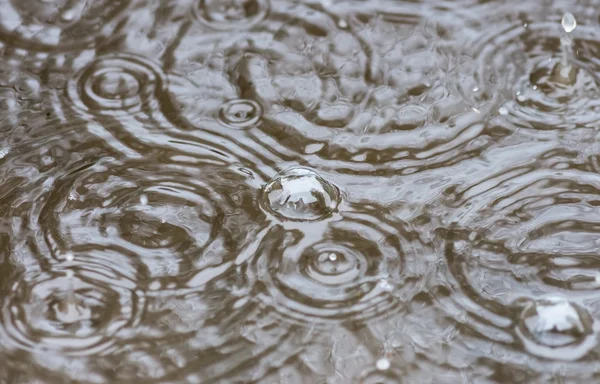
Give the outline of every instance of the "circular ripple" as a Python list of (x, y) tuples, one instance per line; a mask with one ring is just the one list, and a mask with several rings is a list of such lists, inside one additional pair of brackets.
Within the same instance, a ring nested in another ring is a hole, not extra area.
[[(555, 21), (516, 20), (506, 23), (500, 28), (484, 28), (491, 33), (479, 34), (477, 41), (468, 43), (472, 46), (479, 64), (478, 78), (480, 91), (489, 94), (504, 94), (505, 101), (499, 108), (500, 119), (499, 124), (504, 125), (508, 122), (510, 127), (525, 128), (540, 130), (586, 128), (595, 126), (597, 113), (600, 109), (600, 80), (597, 75), (600, 69), (600, 61), (596, 58), (600, 48), (599, 42), (600, 35), (594, 26), (578, 25), (570, 39), (562, 28), (558, 13), (552, 17)], [(527, 14), (536, 17), (529, 9)], [(563, 49), (568, 50), (566, 56), (563, 55)], [(573, 39), (572, 48), (569, 41)]]
[[(596, 207), (600, 198), (600, 179), (596, 173), (584, 171), (555, 154), (546, 156), (533, 168), (515, 168), (480, 181), (457, 193), (453, 205), (458, 209), (453, 230), (440, 232), (446, 243), (446, 259), (455, 284), (456, 294), (449, 299), (440, 294), (440, 302), (447, 312), (480, 338), (510, 348), (513, 356), (522, 349), (540, 358), (562, 360), (596, 359), (591, 355), (598, 333), (597, 322), (591, 320), (591, 316), (599, 312), (595, 302), (600, 284), (596, 234), (600, 219)], [(576, 314), (584, 330), (569, 336), (561, 333), (567, 328), (569, 313)], [(565, 297), (554, 308), (554, 299), (543, 299), (545, 295)], [(553, 324), (541, 317), (552, 314)], [(537, 321), (538, 331), (534, 332), (532, 327)]]
[(0, 38), (10, 44), (39, 51), (65, 51), (85, 48), (94, 44), (98, 37), (108, 35), (114, 28), (118, 17), (126, 9), (131, 1), (125, 0), (104, 0), (89, 2), (81, 0), (73, 1), (4, 0), (0, 2)]
[(78, 356), (104, 353), (114, 349), (121, 330), (134, 327), (139, 323), (143, 312), (145, 299), (138, 287), (137, 277), (138, 273), (124, 257), (109, 250), (92, 249), (81, 249), (72, 253), (73, 261), (51, 272), (30, 269), (14, 283), (10, 290), (2, 299), (2, 332), (6, 343), (13, 344), (18, 348), (33, 351), (56, 352)]
[(263, 188), (261, 203), (266, 210), (281, 218), (299, 221), (313, 221), (322, 219), (331, 215), (337, 208), (341, 200), (341, 195), (339, 189), (312, 170), (305, 168), (292, 168), (279, 173)]
[[(91, 165), (82, 165), (55, 182), (55, 187), (46, 198), (38, 202), (39, 217), (32, 216), (31, 221), (38, 222), (44, 238), (37, 241), (38, 246), (48, 243), (53, 257), (64, 260), (64, 250), (79, 244), (89, 244), (136, 257), (147, 267), (149, 275), (161, 283), (176, 282), (175, 278), (194, 281), (194, 276), (205, 268), (225, 266), (247, 240), (252, 224), (244, 213), (252, 210), (251, 193), (243, 184), (246, 176), (226, 169), (212, 166), (192, 166), (167, 164), (158, 160), (120, 163), (110, 159)], [(255, 214), (256, 219), (264, 217), (258, 209)]]
[(198, 20), (212, 29), (219, 30), (236, 30), (248, 28), (258, 23), (266, 17), (269, 11), (269, 0), (196, 0), (194, 4), (193, 11)]
[[(231, 93), (226, 99), (244, 98), (264, 107), (263, 118), (241, 136), (237, 133), (224, 131), (221, 126), (209, 123), (219, 118), (218, 108), (202, 86), (198, 85), (193, 98), (170, 92), (182, 118), (193, 126), (235, 137), (236, 141), (248, 139), (253, 147), (284, 160), (302, 160), (314, 167), (325, 167), (344, 173), (376, 175), (414, 173), (423, 167), (446, 166), (473, 156), (495, 139), (496, 133), (486, 132), (486, 112), (492, 109), (494, 96), (474, 95), (472, 89), (477, 85), (475, 63), (467, 63), (455, 68), (456, 52), (448, 47), (454, 43), (449, 27), (443, 38), (418, 20), (430, 15), (428, 7), (421, 4), (402, 3), (389, 11), (388, 16), (370, 18), (351, 8), (345, 20), (317, 5), (296, 4), (291, 10), (273, 9), (269, 18), (272, 22), (263, 29), (243, 38), (217, 38), (215, 44), (225, 57), (216, 57), (213, 52), (180, 52), (182, 64), (193, 59), (202, 69), (191, 77), (211, 88), (210, 94)], [(199, 104), (198, 97), (208, 102)]]
[(397, 384), (402, 383), (401, 377), (402, 377), (400, 373), (394, 370), (378, 370), (374, 369), (366, 372), (359, 378), (358, 383), (363, 384)]
[(594, 320), (586, 310), (576, 304), (557, 298), (551, 298), (528, 303), (521, 314), (517, 328), (517, 333), (521, 339), (525, 348), (531, 353), (549, 359), (576, 360), (581, 358), (597, 345), (597, 335), (595, 331)]
[(256, 255), (248, 273), (257, 291), (255, 295), (266, 305), (273, 307), (278, 314), (293, 322), (316, 324), (347, 321), (366, 321), (373, 318), (391, 315), (399, 306), (399, 302), (417, 277), (413, 267), (413, 257), (417, 250), (418, 241), (414, 234), (408, 232), (404, 224), (385, 214), (382, 208), (372, 207), (372, 209), (349, 212), (343, 212), (327, 221), (307, 227), (305, 234), (294, 226), (287, 229), (281, 225), (272, 226), (260, 240)]
[(162, 92), (164, 75), (159, 66), (140, 56), (125, 54), (119, 54), (100, 57), (95, 60), (82, 69), (68, 84), (67, 93), (71, 103), (81, 110), (93, 114), (112, 116), (131, 114), (142, 110), (149, 111), (158, 110), (157, 93)]
[(236, 100), (232, 100), (224, 104), (219, 111), (219, 116), (220, 120), (224, 125), (235, 128), (244, 128), (254, 126), (260, 121), (262, 113), (262, 107), (256, 102), (252, 100), (238, 99)]

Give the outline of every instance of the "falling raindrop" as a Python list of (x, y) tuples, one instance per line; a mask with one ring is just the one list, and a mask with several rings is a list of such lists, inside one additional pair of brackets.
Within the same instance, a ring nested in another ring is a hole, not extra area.
[(569, 12), (568, 12), (563, 15), (562, 21), (561, 19), (561, 24), (566, 33), (570, 33), (576, 29), (577, 23), (575, 18), (573, 14)]

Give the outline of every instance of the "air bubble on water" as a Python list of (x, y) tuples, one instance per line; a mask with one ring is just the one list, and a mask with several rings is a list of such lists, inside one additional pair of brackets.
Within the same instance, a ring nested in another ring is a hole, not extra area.
[(140, 203), (143, 205), (147, 205), (148, 203), (148, 199), (147, 195), (143, 194), (140, 197)]
[(340, 192), (337, 187), (310, 169), (300, 167), (281, 172), (274, 177), (263, 189), (261, 204), (276, 215), (286, 219), (302, 221), (312, 221), (322, 219), (335, 211), (341, 200)]
[(500, 107), (498, 111), (499, 114), (504, 116), (508, 114), (508, 109), (505, 107)]
[(383, 279), (381, 279), (378, 283), (378, 287), (385, 291), (390, 292), (393, 290), (393, 286), (387, 280)]
[(475, 87), (471, 90), (474, 92), (478, 92), (479, 91), (479, 87)]
[(67, 252), (65, 255), (65, 260), (68, 262), (72, 262), (74, 259), (74, 254), (71, 252)]
[(384, 358), (377, 360), (376, 365), (377, 369), (383, 371), (388, 370), (390, 367), (390, 362), (388, 359)]
[(537, 90), (538, 88), (537, 84), (536, 86), (535, 84), (533, 87), (533, 90)]
[(330, 253), (328, 257), (330, 261), (336, 261), (337, 259), (337, 255), (334, 253)]
[(348, 27), (348, 23), (344, 20), (339, 20), (338, 24), (339, 28), (346, 28)]
[(569, 12), (568, 12), (563, 15), (562, 21), (561, 19), (561, 24), (566, 33), (571, 33), (576, 28), (577, 24), (576, 20), (573, 14)]

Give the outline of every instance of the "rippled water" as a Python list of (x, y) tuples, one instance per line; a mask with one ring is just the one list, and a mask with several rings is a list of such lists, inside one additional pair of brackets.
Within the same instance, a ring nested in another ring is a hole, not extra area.
[(600, 381), (600, 135), (600, 2), (593, 0), (489, 1), (181, 0), (0, 0), (0, 360), (0, 383), (588, 383)]

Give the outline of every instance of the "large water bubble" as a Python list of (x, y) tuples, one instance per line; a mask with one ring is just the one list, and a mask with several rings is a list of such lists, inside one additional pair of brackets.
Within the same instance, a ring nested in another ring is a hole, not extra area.
[(298, 167), (286, 170), (276, 175), (264, 188), (262, 192), (262, 203), (264, 208), (279, 217), (285, 219), (299, 221), (313, 221), (322, 219), (332, 214), (337, 208), (341, 200), (341, 194), (338, 188), (315, 172), (307, 168)]

